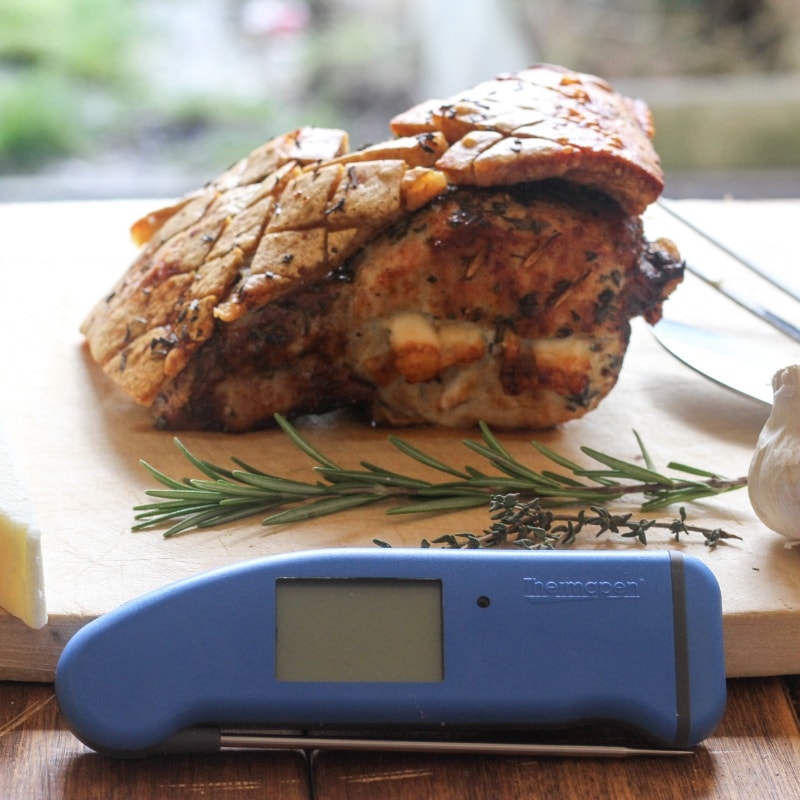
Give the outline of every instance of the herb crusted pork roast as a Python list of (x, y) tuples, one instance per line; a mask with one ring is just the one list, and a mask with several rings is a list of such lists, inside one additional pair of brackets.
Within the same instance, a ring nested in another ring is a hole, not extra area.
[(82, 325), (93, 358), (133, 400), (149, 406), (159, 427), (243, 431), (271, 424), (273, 415), (321, 412), (350, 405), (365, 408), (375, 422), (395, 425), (424, 423), (463, 428), (482, 420), (499, 429), (549, 427), (586, 414), (614, 387), (624, 356), (634, 315), (657, 322), (663, 301), (682, 279), (682, 262), (670, 241), (646, 241), (639, 216), (664, 188), (645, 104), (619, 96), (600, 78), (542, 64), (516, 74), (504, 75), (444, 101), (429, 101), (391, 120), (394, 139), (350, 153), (346, 132), (307, 127), (270, 140), (201, 190), (135, 223), (131, 233), (143, 247), (138, 258)]

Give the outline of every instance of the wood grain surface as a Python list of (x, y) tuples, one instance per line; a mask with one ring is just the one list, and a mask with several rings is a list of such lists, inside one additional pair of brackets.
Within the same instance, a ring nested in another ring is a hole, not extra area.
[(800, 744), (795, 717), (782, 684), (777, 680), (730, 682), (728, 711), (715, 736), (707, 740), (690, 758), (652, 758), (594, 761), (587, 759), (503, 759), (502, 764), (489, 757), (437, 759), (432, 757), (318, 754), (314, 762), (315, 800), (368, 800), (375, 797), (377, 785), (383, 798), (467, 798), (474, 800), (498, 800), (502, 798), (612, 798), (618, 800), (709, 798), (774, 798), (795, 796), (800, 785)]
[(199, 796), (232, 798), (279, 797), (283, 800), (304, 800), (311, 796), (306, 756), (302, 753), (224, 753), (209, 757), (190, 755), (127, 761), (109, 759), (94, 753), (80, 743), (68, 729), (59, 711), (52, 686), (46, 684), (0, 683), (0, 796), (7, 800), (56, 800), (63, 797), (72, 800), (121, 800), (129, 798), (160, 800)]
[[(135, 253), (127, 238), (127, 226), (156, 202), (116, 202), (0, 205), (0, 229), (8, 233), (0, 259), (4, 285), (0, 298), (1, 374), (0, 413), (30, 489), (42, 527), (49, 625), (33, 632), (8, 615), (0, 615), (0, 679), (50, 681), (63, 644), (85, 622), (127, 600), (181, 578), (235, 561), (303, 548), (368, 545), (376, 535), (397, 545), (416, 546), (421, 538), (461, 531), (479, 532), (488, 522), (484, 510), (429, 517), (388, 517), (377, 507), (294, 526), (263, 529), (256, 520), (164, 540), (160, 530), (132, 533), (133, 508), (155, 484), (138, 463), (143, 458), (172, 475), (191, 473), (174, 446), (171, 434), (153, 429), (148, 413), (123, 397), (88, 360), (78, 329), (83, 316), (125, 268)], [(734, 476), (744, 475), (768, 407), (726, 391), (698, 376), (661, 351), (642, 322), (637, 320), (619, 385), (594, 413), (554, 431), (503, 435), (510, 450), (533, 465), (541, 465), (529, 443), (534, 437), (579, 460), (583, 444), (626, 458), (639, 456), (632, 429), (639, 431), (659, 466), (676, 459)], [(697, 536), (678, 545), (708, 563), (722, 584), (728, 674), (733, 677), (800, 673), (800, 549), (786, 550), (783, 539), (764, 528), (753, 516), (744, 491), (688, 507), (692, 522), (725, 528), (743, 538), (710, 551)], [(739, 248), (777, 268), (786, 267), (800, 201), (736, 203), (684, 202), (679, 207)], [(301, 431), (341, 463), (355, 466), (361, 457), (401, 469), (416, 469), (386, 443), (386, 433), (344, 413), (300, 420)], [(237, 436), (191, 433), (180, 438), (201, 456), (223, 464), (232, 455), (307, 480), (311, 464), (276, 430)], [(668, 304), (669, 315), (749, 334), (789, 362), (798, 358), (782, 340), (690, 277)], [(728, 274), (734, 269), (656, 207), (647, 219), (651, 233), (672, 235), (686, 255)], [(471, 433), (420, 429), (400, 431), (401, 436), (459, 464), (475, 461), (461, 443)], [(641, 545), (588, 538), (580, 546), (637, 548)], [(650, 547), (672, 546), (653, 535)]]
[(149, 800), (202, 797), (242, 799), (275, 798), (286, 800), (403, 800), (414, 798), (493, 800), (588, 798), (599, 800), (742, 800), (771, 800), (796, 797), (800, 783), (800, 731), (796, 715), (798, 678), (730, 679), (728, 707), (719, 729), (690, 756), (663, 758), (648, 757), (625, 759), (524, 758), (406, 754), (245, 752), (159, 757), (128, 761), (113, 760), (91, 752), (72, 736), (59, 712), (51, 686), (40, 683), (0, 683), (0, 796), (5, 800)]

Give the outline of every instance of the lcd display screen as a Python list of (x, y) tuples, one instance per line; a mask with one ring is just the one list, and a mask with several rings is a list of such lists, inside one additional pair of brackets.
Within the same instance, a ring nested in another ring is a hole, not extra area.
[(439, 580), (305, 578), (299, 579), (287, 578), (276, 581), (276, 678), (280, 681), (341, 682), (436, 682), (443, 680), (442, 588)]

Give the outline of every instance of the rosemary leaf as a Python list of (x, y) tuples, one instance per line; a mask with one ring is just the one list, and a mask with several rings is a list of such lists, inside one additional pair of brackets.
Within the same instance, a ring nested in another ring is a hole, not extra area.
[(207, 528), (230, 523), (239, 519), (251, 517), (255, 514), (263, 513), (268, 510), (270, 504), (262, 504), (258, 506), (249, 504), (235, 509), (229, 509), (225, 507), (204, 505), (193, 508), (184, 508), (181, 513), (165, 513), (157, 516), (153, 516), (133, 527), (133, 531), (140, 531), (158, 525), (164, 525), (174, 519), (179, 520), (163, 533), (164, 538), (169, 538), (186, 530)]
[(455, 511), (486, 506), (487, 500), (486, 495), (473, 493), (457, 496), (445, 497), (428, 501), (393, 507), (387, 510), (388, 515), (439, 513), (445, 511)]
[(142, 459), (139, 464), (146, 470), (161, 484), (169, 488), (181, 489), (185, 487), (186, 483), (171, 478)]
[(582, 467), (538, 441), (531, 442), (535, 449), (540, 453), (545, 456), (551, 461), (567, 469), (572, 472), (576, 472), (581, 471)]
[[(532, 444), (540, 453), (555, 463), (566, 468), (575, 475), (580, 475), (584, 477), (589, 477), (593, 480), (601, 484), (608, 485), (615, 485), (615, 482), (607, 477), (605, 473), (601, 473), (598, 471), (593, 471), (581, 466), (562, 455), (557, 453), (540, 442), (534, 441)], [(555, 477), (554, 473), (547, 472), (546, 474), (551, 477)], [(585, 485), (576, 481), (575, 482), (580, 485)]]
[(473, 441), (465, 440), (464, 445), (478, 454), (485, 458), (495, 467), (511, 477), (518, 477), (528, 481), (538, 482), (542, 479), (540, 474), (526, 467), (522, 464), (514, 459), (503, 450), (499, 452), (494, 448), (485, 446)]
[(256, 486), (239, 483), (235, 484), (228, 481), (224, 481), (220, 479), (215, 481), (206, 481), (198, 479), (193, 479), (188, 482), (191, 487), (195, 488), (219, 495), (232, 496), (236, 496), (248, 498), (257, 497), (263, 497), (263, 492), (260, 487)]
[(262, 521), (262, 525), (267, 526), (304, 521), (329, 515), (376, 502), (382, 499), (379, 495), (352, 495), (341, 497), (333, 497), (319, 500), (308, 504), (271, 515)]
[(691, 487), (663, 494), (642, 503), (641, 508), (642, 511), (651, 511), (660, 510), (677, 503), (682, 503), (695, 501), (709, 496), (707, 491), (701, 488), (691, 488)]
[(707, 478), (719, 478), (718, 474), (716, 473), (695, 467), (690, 466), (677, 462), (672, 461), (667, 464), (669, 469)]
[(654, 462), (645, 446), (643, 441), (638, 432), (634, 429), (633, 433), (638, 445), (643, 458), (648, 469), (653, 472), (656, 471)]
[(461, 479), (468, 480), (470, 476), (438, 460), (416, 447), (395, 436), (389, 436), (388, 441), (400, 451), (426, 466), (430, 467), (434, 469), (454, 476)]
[(480, 420), (479, 424), (479, 428), (485, 443), (495, 452), (505, 459), (510, 461), (513, 460), (512, 456), (504, 447), (493, 433), (487, 424)]
[[(275, 477), (266, 472), (257, 468), (242, 460), (232, 456), (231, 461), (243, 472), (255, 475), (259, 475), (267, 477)], [(234, 474), (231, 471), (231, 476)]]
[[(613, 474), (623, 478), (640, 481), (646, 483), (660, 483), (670, 487), (673, 483), (672, 479), (653, 470), (640, 467), (630, 462), (625, 461), (601, 452), (589, 447), (582, 447), (581, 451), (592, 458), (612, 468), (612, 472), (606, 474)], [(576, 474), (585, 474), (582, 470)]]
[(554, 485), (561, 485), (576, 488), (584, 486), (581, 482), (573, 478), (548, 471), (542, 471), (541, 476), (553, 482)]
[(288, 496), (311, 497), (328, 493), (328, 488), (321, 484), (313, 484), (286, 479), (268, 475), (247, 473), (243, 471), (237, 471), (233, 474), (235, 479), (248, 484), (258, 489), (263, 493), (273, 493)]
[(250, 517), (254, 513), (263, 513), (264, 508), (255, 509), (251, 508), (223, 512), (218, 509), (210, 509), (204, 512), (199, 512), (181, 523), (177, 523), (164, 532), (164, 538), (170, 538), (187, 530), (209, 528), (231, 523), (240, 519)]
[(158, 490), (160, 489), (147, 490), (146, 495), (154, 497), (158, 497), (170, 500), (193, 502), (217, 502), (220, 498), (220, 492), (208, 491), (193, 487), (189, 485), (185, 485), (182, 489), (170, 489)]
[(183, 444), (179, 439), (175, 438), (175, 444), (187, 460), (200, 471), (211, 479), (224, 478), (229, 479), (233, 476), (231, 472), (194, 456)]
[(354, 485), (361, 484), (371, 486), (401, 487), (413, 490), (431, 486), (428, 482), (390, 472), (376, 468), (364, 472), (339, 469), (331, 470), (321, 467), (316, 470), (332, 483), (342, 480), (348, 480)]
[(321, 465), (333, 469), (337, 468), (336, 464), (305, 440), (289, 422), (280, 414), (275, 414), (274, 417), (277, 423), (293, 444)]

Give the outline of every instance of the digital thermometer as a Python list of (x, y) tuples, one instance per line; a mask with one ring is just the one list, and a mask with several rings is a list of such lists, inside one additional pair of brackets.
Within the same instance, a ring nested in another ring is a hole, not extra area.
[(676, 552), (498, 551), (431, 549), (341, 549), (268, 557), (205, 573), (134, 600), (86, 625), (68, 642), (56, 670), (56, 692), (60, 706), (76, 735), (95, 751), (122, 756), (185, 750), (214, 750), (226, 746), (272, 746), (271, 730), (323, 736), (333, 731), (404, 732), (404, 737), (457, 734), (463, 730), (509, 731), (605, 721), (630, 726), (670, 749), (692, 747), (710, 734), (721, 719), (726, 699), (720, 592), (712, 573), (699, 561)]

